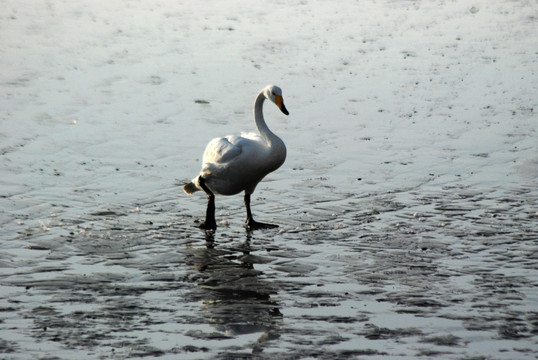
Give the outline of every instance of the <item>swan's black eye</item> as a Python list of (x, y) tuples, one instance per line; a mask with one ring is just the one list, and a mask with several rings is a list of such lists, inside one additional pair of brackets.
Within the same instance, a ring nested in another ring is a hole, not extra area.
[(273, 96), (276, 96), (275, 92), (273, 91), (271, 92)]

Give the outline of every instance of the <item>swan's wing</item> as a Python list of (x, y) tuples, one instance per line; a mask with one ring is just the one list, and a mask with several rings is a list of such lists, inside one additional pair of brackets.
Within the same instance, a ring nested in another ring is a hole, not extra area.
[(262, 137), (259, 134), (251, 132), (250, 133), (242, 132), (240, 136), (236, 136), (236, 138), (242, 139), (246, 139), (254, 141), (258, 143), (262, 143), (264, 142)]
[(235, 140), (230, 137), (214, 138), (207, 146), (204, 153), (203, 159), (203, 163), (211, 163), (216, 164), (229, 162), (241, 154), (241, 147), (236, 145), (230, 140)]
[(252, 133), (241, 133), (241, 135), (230, 135), (225, 137), (213, 139), (207, 146), (205, 152), (204, 151), (203, 163), (223, 164), (231, 162), (243, 154), (252, 157), (264, 143), (262, 138), (258, 134)]

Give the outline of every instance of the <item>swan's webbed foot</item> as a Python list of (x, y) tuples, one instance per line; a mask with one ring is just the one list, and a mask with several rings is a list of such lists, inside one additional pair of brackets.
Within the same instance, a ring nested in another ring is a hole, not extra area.
[(249, 193), (245, 193), (244, 200), (247, 212), (247, 216), (246, 223), (245, 225), (247, 230), (265, 229), (276, 228), (278, 227), (278, 225), (258, 222), (253, 219), (252, 213), (250, 207), (250, 195)]
[(206, 220), (202, 222), (199, 226), (200, 229), (207, 230), (216, 230), (217, 226), (216, 227), (216, 223), (214, 219), (212, 221), (210, 220), (211, 221)]
[(250, 218), (246, 220), (246, 224), (245, 225), (247, 230), (251, 230), (264, 229), (278, 228), (279, 226), (275, 224), (264, 223), (258, 222), (254, 220)]

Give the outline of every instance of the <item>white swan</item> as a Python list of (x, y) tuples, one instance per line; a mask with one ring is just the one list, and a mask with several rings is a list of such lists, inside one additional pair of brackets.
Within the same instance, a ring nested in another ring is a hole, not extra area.
[(277, 227), (277, 225), (267, 224), (257, 222), (253, 219), (250, 207), (250, 197), (259, 182), (269, 173), (276, 170), (284, 163), (286, 156), (286, 148), (284, 142), (269, 129), (264, 120), (262, 107), (265, 99), (271, 100), (285, 115), (289, 114), (284, 104), (281, 89), (273, 84), (260, 91), (256, 98), (254, 106), (254, 120), (260, 135), (253, 133), (243, 133), (239, 135), (231, 135), (219, 138), (215, 138), (208, 143), (203, 156), (201, 173), (189, 183), (184, 186), (184, 190), (188, 195), (202, 189), (208, 195), (208, 203), (205, 221), (200, 225), (202, 229), (216, 230), (214, 194), (233, 195), (245, 191), (244, 199), (247, 213), (246, 225), (247, 229)]

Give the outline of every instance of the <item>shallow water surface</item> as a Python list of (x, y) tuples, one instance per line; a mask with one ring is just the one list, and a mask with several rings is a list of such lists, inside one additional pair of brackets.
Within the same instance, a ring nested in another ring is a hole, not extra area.
[[(534, 359), (538, 346), (538, 166), (536, 104), (535, 5), (531, 2), (395, 2), (339, 2), (311, 1), (275, 6), (212, 3), (197, 5), (163, 1), (131, 2), (126, 5), (97, 1), (77, 5), (61, 0), (39, 5), (7, 1), (0, 23), (5, 36), (0, 39), (1, 96), (0, 148), (0, 357), (10, 359), (59, 358), (318, 359)], [(204, 194), (184, 195), (181, 186), (199, 171), (202, 149), (211, 137), (252, 128), (251, 108), (256, 92), (270, 82), (281, 86), (290, 116), (286, 118), (273, 106), (265, 104), (266, 122), (288, 145), (287, 163), (260, 183), (251, 201), (258, 220), (280, 224), (278, 229), (246, 232), (242, 196), (216, 198), (218, 231), (206, 233), (197, 228), (206, 208)]]
[[(324, 209), (309, 210), (292, 220), (273, 215), (282, 222), (281, 231), (246, 232), (237, 223), (220, 229), (213, 236), (196, 229), (190, 216), (179, 213), (175, 202), (165, 201), (132, 211), (121, 208), (73, 220), (62, 214), (48, 220), (46, 232), (28, 228), (9, 242), (13, 247), (4, 250), (2, 298), (3, 328), (9, 331), (2, 348), (8, 354), (48, 354), (62, 357), (81, 352), (94, 357), (143, 357), (147, 356), (220, 357), (330, 358), (392, 355), (401, 357), (438, 356), (445, 358), (483, 355), (497, 358), (500, 353), (532, 358), (536, 331), (536, 263), (535, 200), (526, 190), (517, 197), (512, 192), (498, 209), (499, 192), (458, 193), (448, 190), (438, 193), (416, 194), (413, 202), (400, 203), (398, 193), (350, 197), (345, 193), (324, 202)], [(234, 219), (242, 216), (241, 210), (225, 214)]]

